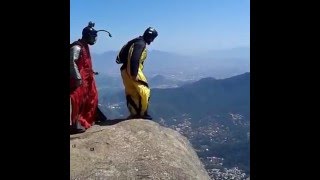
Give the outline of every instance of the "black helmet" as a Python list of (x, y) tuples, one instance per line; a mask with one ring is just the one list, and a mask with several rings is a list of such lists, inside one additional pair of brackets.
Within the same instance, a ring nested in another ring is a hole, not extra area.
[(92, 37), (96, 37), (97, 35), (97, 31), (94, 29), (93, 28), (95, 24), (96, 23), (93, 23), (90, 21), (87, 27), (85, 27), (82, 31), (82, 37), (85, 38)]
[(87, 27), (84, 28), (82, 32), (82, 39), (84, 39), (88, 44), (92, 45), (96, 42), (97, 34), (99, 31), (103, 31), (108, 33), (110, 38), (111, 37), (112, 37), (111, 33), (105, 30), (96, 30), (93, 28), (95, 25), (96, 24), (90, 21)]
[(87, 27), (85, 27), (82, 31), (82, 39), (86, 41), (87, 43), (91, 45), (95, 44), (97, 36), (97, 31), (93, 28), (95, 24), (96, 23), (94, 23), (90, 21)]
[(146, 29), (143, 35), (144, 40), (149, 44), (158, 36), (158, 33), (154, 28), (150, 27)]

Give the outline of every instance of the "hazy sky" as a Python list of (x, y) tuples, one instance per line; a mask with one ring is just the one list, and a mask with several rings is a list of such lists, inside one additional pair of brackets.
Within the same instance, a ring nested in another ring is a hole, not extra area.
[(250, 0), (70, 0), (70, 42), (81, 38), (82, 29), (92, 20), (95, 24), (95, 29), (105, 29), (112, 33), (112, 38), (108, 37), (105, 32), (99, 32), (97, 43), (91, 47), (92, 52), (99, 53), (111, 50), (118, 50), (129, 40), (142, 34), (147, 27), (152, 26), (158, 31), (159, 35), (155, 41), (147, 49), (154, 50), (152, 49), (188, 54), (201, 51), (239, 47), (250, 47)]

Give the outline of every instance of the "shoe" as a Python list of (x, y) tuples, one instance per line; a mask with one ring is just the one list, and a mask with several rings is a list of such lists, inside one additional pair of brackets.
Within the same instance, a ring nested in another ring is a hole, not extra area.
[(77, 120), (76, 124), (71, 125), (70, 128), (70, 133), (72, 134), (76, 134), (85, 132), (86, 130)]
[(108, 120), (108, 119), (102, 112), (98, 107), (97, 109), (97, 118), (96, 122), (104, 122)]
[(145, 113), (144, 116), (140, 117), (143, 119), (153, 120), (151, 119), (153, 119), (149, 114)]
[(71, 128), (70, 130), (70, 134), (76, 134), (83, 133), (86, 131), (82, 129), (77, 129)]

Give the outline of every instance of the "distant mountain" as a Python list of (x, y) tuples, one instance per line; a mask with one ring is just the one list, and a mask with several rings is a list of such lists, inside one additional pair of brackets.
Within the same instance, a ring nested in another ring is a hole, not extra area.
[(109, 88), (114, 89), (123, 88), (123, 85), (122, 80), (120, 75), (118, 76), (112, 76), (105, 74), (98, 74), (100, 75), (96, 75), (95, 78), (98, 89)]
[(217, 50), (213, 50), (204, 52), (200, 54), (197, 54), (197, 56), (210, 58), (221, 59), (230, 59), (234, 58), (241, 59), (249, 59), (250, 57), (250, 47), (238, 47), (234, 48), (226, 49)]
[[(155, 74), (163, 74), (161, 75), (170, 74), (178, 74), (185, 70), (190, 71), (190, 67), (187, 63), (192, 61), (195, 62), (195, 59), (192, 59), (192, 57), (182, 56), (177, 54), (166, 52), (154, 50), (148, 53), (147, 61), (146, 59), (145, 63), (145, 67), (144, 71), (146, 75), (151, 76)], [(121, 66), (115, 62), (116, 57), (118, 52), (114, 51), (109, 51), (102, 54), (92, 54), (93, 60), (93, 65), (96, 71), (100, 71), (101, 72), (110, 74), (114, 74), (118, 73)]]
[(107, 51), (107, 52), (100, 54), (98, 54), (92, 53), (93, 65), (95, 71), (106, 74), (114, 74), (119, 73), (119, 71), (120, 65), (116, 64), (115, 60), (117, 55), (117, 52), (115, 51)]
[(250, 98), (250, 73), (246, 73), (244, 74), (225, 79), (218, 80), (213, 78), (204, 78), (194, 83), (171, 89), (152, 89), (152, 96), (150, 106), (156, 115), (165, 118), (171, 117), (183, 113), (191, 114), (192, 117), (199, 118), (204, 115), (211, 115), (231, 112), (240, 113), (249, 116)]
[[(145, 67), (144, 71), (148, 77), (154, 76), (156, 74), (172, 76), (181, 80), (197, 80), (209, 76), (219, 78), (225, 78), (241, 74), (250, 71), (250, 63), (249, 48), (236, 48), (238, 49), (224, 50), (217, 50), (195, 55), (181, 55), (174, 53), (155, 50), (149, 51), (147, 59), (145, 63)], [(96, 54), (92, 53), (94, 69), (99, 72), (114, 75), (119, 74), (119, 69), (121, 65), (116, 64), (115, 61), (118, 51), (109, 51), (102, 54)]]
[[(164, 89), (152, 88), (150, 103), (150, 112), (157, 118), (168, 118), (181, 115), (182, 114), (190, 114), (193, 119), (198, 119), (204, 116), (213, 116), (217, 114), (227, 114), (230, 112), (241, 114), (249, 118), (250, 112), (250, 73), (245, 73), (243, 74), (224, 79), (204, 78), (193, 83), (188, 83), (179, 87), (175, 88)], [(123, 113), (127, 112), (125, 105), (125, 99), (123, 90), (106, 96), (102, 96), (100, 102), (107, 105), (122, 103), (123, 107), (118, 110)], [(156, 76), (151, 81), (154, 85), (166, 80), (166, 78), (162, 76)]]
[(187, 84), (192, 82), (194, 81), (183, 81), (172, 78), (168, 78), (162, 75), (157, 75), (149, 79), (148, 81), (151, 88), (170, 88), (182, 86), (182, 85)]

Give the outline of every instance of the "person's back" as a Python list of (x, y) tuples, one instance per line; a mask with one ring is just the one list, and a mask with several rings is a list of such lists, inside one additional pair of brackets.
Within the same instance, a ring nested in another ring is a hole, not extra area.
[(150, 90), (148, 84), (147, 79), (142, 71), (144, 67), (144, 62), (147, 56), (147, 52), (146, 45), (150, 45), (150, 44), (158, 35), (157, 31), (153, 28), (149, 27), (144, 33), (143, 36), (140, 36), (129, 41), (126, 45), (122, 47), (117, 57), (117, 62), (122, 62), (123, 64), (120, 68), (126, 95), (127, 105), (130, 115), (128, 118), (137, 118), (152, 119), (147, 111), (150, 97)]
[[(143, 60), (145, 59), (141, 58), (141, 54), (145, 51), (146, 51), (146, 44), (142, 36), (140, 36), (131, 40), (125, 45), (123, 47), (119, 53), (116, 60), (121, 62), (117, 64), (122, 64), (121, 68), (120, 69), (122, 70), (126, 68), (127, 67), (128, 59), (132, 59), (133, 61), (143, 59)], [(131, 60), (131, 65), (133, 64)], [(137, 62), (136, 64), (138, 64)]]

